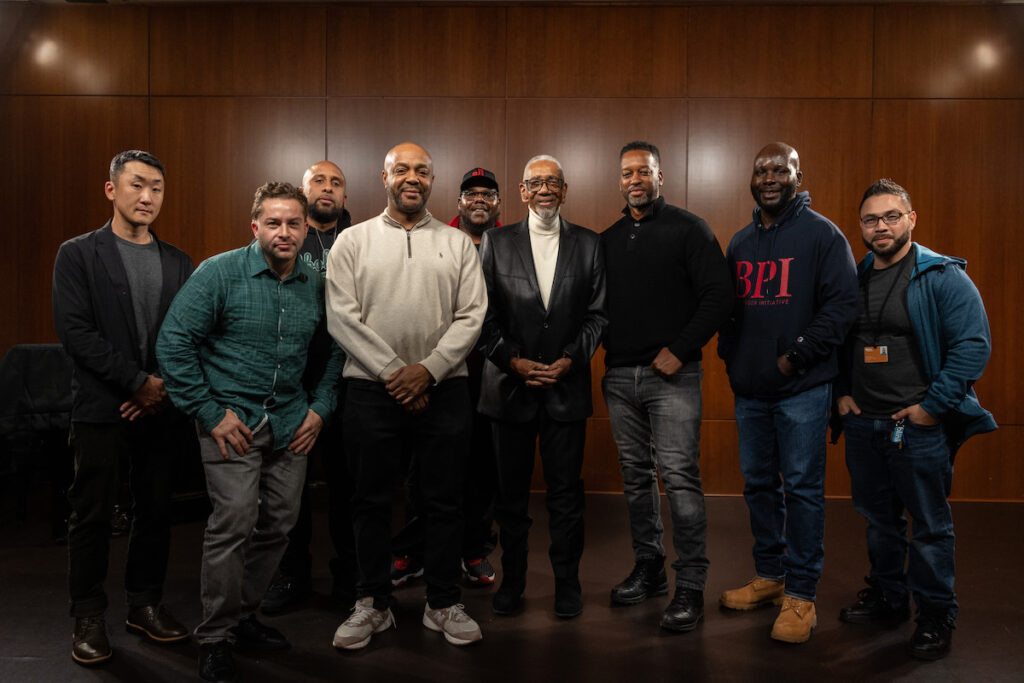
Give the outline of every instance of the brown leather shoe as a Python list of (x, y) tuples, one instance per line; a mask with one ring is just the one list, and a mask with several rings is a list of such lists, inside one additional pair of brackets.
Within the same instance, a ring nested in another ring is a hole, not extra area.
[(811, 633), (817, 624), (816, 611), (814, 602), (785, 596), (779, 615), (774, 623), (771, 633), (771, 638), (777, 640), (790, 643), (803, 643), (810, 639)]
[(153, 641), (164, 643), (180, 641), (188, 637), (188, 630), (173, 617), (164, 607), (160, 605), (139, 607), (131, 610), (126, 619), (126, 630), (130, 633), (135, 633), (149, 637)]
[(781, 581), (770, 580), (759, 577), (754, 577), (741, 588), (728, 590), (723, 593), (720, 598), (720, 604), (727, 608), (737, 610), (752, 610), (770, 604), (781, 604), (784, 595), (785, 583)]
[(106, 631), (104, 616), (76, 617), (73, 638), (72, 658), (78, 663), (87, 666), (99, 664), (111, 658), (112, 653)]

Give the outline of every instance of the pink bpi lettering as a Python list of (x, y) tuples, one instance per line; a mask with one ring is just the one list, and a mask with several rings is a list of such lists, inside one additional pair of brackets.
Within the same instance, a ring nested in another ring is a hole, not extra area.
[[(737, 296), (744, 298), (762, 299), (767, 297), (772, 298), (783, 298), (792, 296), (788, 290), (790, 265), (794, 258), (784, 258), (777, 261), (763, 261), (755, 263), (746, 261), (738, 261), (736, 265), (737, 273)], [(778, 288), (777, 293), (771, 294), (769, 284), (775, 282), (778, 276)]]

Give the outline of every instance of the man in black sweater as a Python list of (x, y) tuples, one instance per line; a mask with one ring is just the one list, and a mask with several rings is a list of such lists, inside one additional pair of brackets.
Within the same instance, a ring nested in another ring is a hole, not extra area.
[(610, 591), (614, 604), (630, 605), (667, 592), (657, 471), (661, 474), (671, 509), (677, 590), (661, 620), (661, 627), (676, 631), (694, 630), (703, 615), (703, 596), (708, 562), (705, 551), (706, 515), (698, 462), (701, 415), (701, 350), (727, 318), (733, 305), (731, 278), (720, 245), (704, 220), (667, 202), (660, 196), (663, 179), (657, 146), (637, 140), (626, 145), (620, 152), (620, 188), (627, 203), (622, 218), (603, 233), (606, 257), (609, 325), (605, 342), (606, 370), (602, 385), (621, 466), (636, 565), (628, 577)]

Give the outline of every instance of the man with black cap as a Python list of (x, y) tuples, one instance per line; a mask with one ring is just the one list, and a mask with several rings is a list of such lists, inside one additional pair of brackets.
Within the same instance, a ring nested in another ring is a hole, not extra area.
[[(490, 419), (475, 410), (473, 420), (471, 448), (463, 499), (464, 529), (462, 551), (462, 567), (469, 584), (480, 586), (493, 585), (495, 576), (494, 570), (487, 558), (495, 543), (492, 525), (497, 482)], [(466, 172), (463, 177), (457, 202), (458, 213), (448, 224), (467, 233), (478, 250), (484, 232), (501, 224), (499, 220), (501, 202), (498, 183), (493, 172), (477, 167)], [(407, 523), (392, 542), (395, 555), (392, 571), (392, 585), (399, 586), (422, 574), (422, 527), (416, 512), (415, 490), (410, 487)], [(467, 359), (470, 395), (474, 406), (479, 401), (483, 356), (475, 349)]]

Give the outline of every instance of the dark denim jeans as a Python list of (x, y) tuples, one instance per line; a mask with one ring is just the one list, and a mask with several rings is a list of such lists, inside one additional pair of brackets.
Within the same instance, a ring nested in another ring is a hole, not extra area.
[(736, 396), (735, 405), (741, 470), (745, 480), (744, 495), (749, 509), (751, 529), (755, 540), (753, 551), (756, 574), (765, 579), (786, 580), (786, 594), (799, 599), (813, 601), (823, 565), (824, 549), (824, 481), (826, 461), (826, 430), (830, 414), (831, 385), (825, 384), (786, 398), (768, 400)]
[[(867, 547), (871, 566), (870, 577), (895, 605), (905, 604), (909, 592), (913, 593), (919, 610), (929, 610), (956, 618), (958, 609), (954, 588), (954, 536), (952, 515), (948, 502), (953, 470), (948, 444), (941, 426), (921, 426), (905, 421), (902, 449), (889, 440), (895, 424), (891, 419), (875, 419), (849, 414), (843, 417), (847, 465), (851, 478), (853, 505), (867, 520)], [(913, 539), (908, 543), (906, 509), (912, 517)]]
[(699, 438), (702, 408), (701, 389), (702, 370), (699, 362), (690, 362), (671, 378), (662, 378), (647, 366), (608, 368), (602, 381), (603, 392), (608, 407), (611, 426), (618, 450), (635, 557), (637, 561), (665, 556), (662, 543), (664, 529), (660, 514), (659, 472), (664, 483), (672, 517), (672, 540), (677, 559), (673, 562), (677, 586), (699, 590), (704, 590), (708, 565), (706, 553), (706, 510), (699, 469)]

